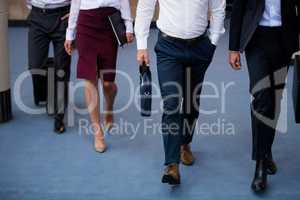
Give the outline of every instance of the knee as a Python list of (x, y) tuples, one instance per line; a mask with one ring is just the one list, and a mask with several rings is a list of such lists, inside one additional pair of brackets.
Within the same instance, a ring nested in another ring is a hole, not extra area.
[(262, 115), (268, 117), (266, 116), (272, 117), (274, 112), (275, 112), (275, 98), (273, 93), (269, 90), (263, 90), (265, 91), (261, 91), (254, 95), (253, 94), (252, 109), (256, 112), (262, 114)]
[(85, 80), (85, 92), (89, 94), (91, 94), (97, 92), (98, 92), (98, 83), (97, 81)]
[(164, 101), (164, 114), (169, 115), (179, 114), (180, 113), (181, 105), (181, 100), (177, 98), (170, 98), (165, 100)]
[(103, 81), (103, 87), (104, 91), (109, 92), (116, 92), (117, 90), (117, 85), (113, 82), (109, 82), (105, 81), (104, 83)]

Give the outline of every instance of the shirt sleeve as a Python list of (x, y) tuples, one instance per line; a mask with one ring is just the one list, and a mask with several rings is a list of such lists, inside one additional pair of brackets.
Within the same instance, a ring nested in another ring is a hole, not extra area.
[(121, 5), (120, 9), (122, 17), (124, 20), (126, 28), (126, 32), (131, 33), (133, 33), (133, 20), (131, 14), (131, 10), (129, 0), (120, 0)]
[(26, 0), (26, 4), (28, 9), (32, 9), (32, 5), (31, 0)]
[(224, 23), (225, 17), (226, 0), (209, 0), (210, 21), (209, 33), (209, 37), (211, 41), (214, 45), (218, 45), (217, 44), (221, 35), (225, 33)]
[(75, 40), (76, 34), (76, 29), (78, 17), (80, 9), (81, 1), (82, 0), (72, 0), (71, 3), (70, 15), (69, 17), (68, 26), (66, 34), (66, 40)]
[(140, 0), (138, 1), (137, 12), (135, 22), (135, 32), (137, 43), (137, 48), (140, 49), (147, 49), (147, 45), (149, 34), (149, 33), (151, 22), (152, 21), (155, 9), (156, 1), (158, 0)]

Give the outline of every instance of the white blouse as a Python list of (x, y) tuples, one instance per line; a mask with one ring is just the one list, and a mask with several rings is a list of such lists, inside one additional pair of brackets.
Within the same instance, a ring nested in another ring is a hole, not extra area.
[(74, 40), (76, 36), (76, 29), (79, 12), (81, 10), (85, 10), (94, 9), (102, 7), (113, 7), (121, 11), (122, 18), (124, 19), (127, 31), (128, 32), (133, 33), (133, 21), (132, 19), (130, 7), (129, 0), (72, 0), (71, 3), (71, 8), (68, 26), (66, 36), (66, 40)]

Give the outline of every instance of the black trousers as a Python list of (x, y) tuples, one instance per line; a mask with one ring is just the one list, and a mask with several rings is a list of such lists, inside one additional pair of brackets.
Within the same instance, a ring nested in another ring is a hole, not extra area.
[[(54, 51), (55, 73), (51, 73), (56, 77), (53, 77), (54, 85), (56, 93), (55, 95), (57, 112), (57, 116), (63, 117), (65, 110), (67, 106), (68, 98), (68, 84), (70, 77), (70, 70), (71, 58), (65, 51), (64, 46), (66, 31), (68, 23), (68, 19), (62, 20), (60, 19), (69, 12), (69, 7), (63, 7), (49, 12), (41, 10), (42, 9), (33, 8), (28, 18), (29, 27), (28, 42), (28, 52), (29, 68), (33, 73), (35, 69), (43, 69), (47, 60), (49, 52), (49, 47), (51, 42), (53, 43)], [(63, 83), (65, 87), (60, 87)], [(59, 87), (56, 85), (60, 85)]]
[(245, 51), (250, 81), (250, 92), (253, 98), (251, 105), (252, 133), (253, 135), (253, 149), (252, 156), (253, 160), (259, 160), (268, 157), (272, 151), (272, 145), (274, 140), (278, 119), (280, 112), (280, 106), (282, 97), (282, 93), (284, 88), (288, 70), (288, 65), (290, 61), (291, 55), (288, 55), (284, 47), (282, 32), (280, 27), (261, 27), (259, 26)]

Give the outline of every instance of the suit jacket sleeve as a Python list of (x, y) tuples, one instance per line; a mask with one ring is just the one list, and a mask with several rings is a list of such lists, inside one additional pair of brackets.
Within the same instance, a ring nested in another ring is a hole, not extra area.
[(295, 0), (296, 7), (297, 11), (297, 28), (300, 35), (300, 1), (299, 0)]
[(235, 0), (233, 7), (231, 18), (230, 26), (229, 43), (229, 50), (232, 51), (239, 51), (240, 49), (241, 29), (242, 31), (243, 18), (245, 13), (246, 7), (248, 0)]

